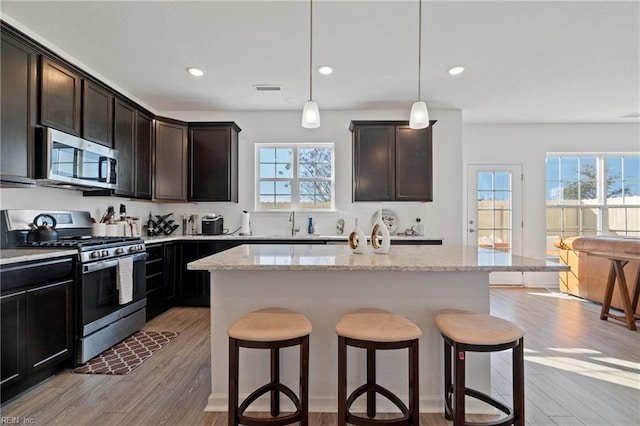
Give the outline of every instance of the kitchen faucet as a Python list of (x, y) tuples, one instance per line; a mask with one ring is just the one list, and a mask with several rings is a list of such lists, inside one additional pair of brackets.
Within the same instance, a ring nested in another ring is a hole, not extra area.
[(295, 211), (293, 210), (291, 210), (289, 218), (289, 222), (291, 222), (291, 236), (295, 236), (297, 232), (301, 231), (299, 225), (297, 228), (295, 225)]

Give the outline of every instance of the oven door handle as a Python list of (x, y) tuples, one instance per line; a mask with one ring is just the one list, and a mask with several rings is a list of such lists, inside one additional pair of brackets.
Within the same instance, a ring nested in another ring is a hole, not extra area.
[[(83, 273), (89, 273), (98, 271), (110, 268), (117, 267), (118, 263), (118, 259), (100, 261), (83, 265), (82, 270)], [(148, 257), (147, 253), (139, 253), (132, 256), (134, 262), (140, 260), (144, 260)]]

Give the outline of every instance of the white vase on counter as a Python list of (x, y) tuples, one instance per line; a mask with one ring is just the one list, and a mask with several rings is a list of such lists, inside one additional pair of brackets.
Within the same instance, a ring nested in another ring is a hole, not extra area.
[(355, 226), (349, 235), (348, 243), (353, 253), (361, 254), (365, 252), (367, 248), (367, 238), (365, 233), (359, 228), (358, 220), (356, 217), (355, 222)]
[(384, 222), (382, 218), (382, 212), (381, 208), (378, 212), (377, 218), (372, 228), (371, 233), (371, 245), (375, 254), (388, 254), (390, 247), (390, 234), (389, 230)]

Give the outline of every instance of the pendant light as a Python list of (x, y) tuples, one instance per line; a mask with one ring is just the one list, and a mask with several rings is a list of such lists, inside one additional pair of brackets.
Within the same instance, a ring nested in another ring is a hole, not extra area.
[(309, 100), (305, 103), (302, 114), (302, 127), (307, 128), (316, 128), (320, 127), (320, 118), (318, 104), (313, 100), (312, 93), (312, 68), (313, 58), (312, 54), (313, 44), (313, 0), (310, 0), (310, 35), (309, 42), (310, 40), (309, 57)]
[(410, 122), (409, 127), (412, 129), (422, 129), (429, 126), (429, 115), (425, 101), (421, 101), (421, 57), (422, 49), (421, 51), (422, 33), (422, 0), (419, 0), (419, 19), (418, 52), (418, 101), (413, 104), (410, 113)]

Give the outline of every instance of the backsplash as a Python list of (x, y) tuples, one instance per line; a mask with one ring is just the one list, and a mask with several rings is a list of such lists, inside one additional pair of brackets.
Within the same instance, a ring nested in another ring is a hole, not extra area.
[[(367, 231), (372, 224), (372, 218), (379, 208), (392, 210), (398, 217), (398, 232), (402, 232), (415, 224), (415, 218), (421, 218), (421, 222), (426, 225), (426, 235), (433, 237), (443, 237), (437, 230), (429, 228), (429, 217), (434, 214), (431, 205), (427, 203), (388, 203), (364, 203), (352, 204), (353, 208), (350, 212), (342, 210), (327, 212), (295, 210), (296, 227), (300, 227), (299, 234), (307, 234), (308, 218), (312, 216), (315, 228), (314, 233), (318, 235), (337, 235), (336, 222), (340, 219), (344, 219), (344, 235), (348, 234), (353, 228), (356, 217), (363, 229)], [(243, 210), (248, 210), (251, 215), (251, 226), (253, 235), (287, 235), (291, 233), (290, 211), (255, 212), (239, 204), (223, 203), (178, 203), (160, 205), (160, 213), (164, 214), (172, 212), (177, 223), (181, 223), (183, 214), (190, 215), (197, 214), (200, 220), (203, 215), (216, 213), (224, 217), (224, 228), (230, 233), (234, 231), (238, 232), (241, 225), (241, 214)], [(182, 233), (179, 228), (176, 233)]]
[[(238, 232), (241, 225), (241, 211), (250, 210), (252, 231), (253, 235), (286, 235), (291, 234), (290, 211), (274, 212), (255, 212), (240, 204), (226, 203), (160, 203), (117, 197), (84, 197), (81, 191), (44, 187), (34, 188), (2, 188), (0, 203), (2, 209), (87, 210), (98, 222), (109, 206), (114, 206), (117, 213), (120, 204), (125, 204), (128, 216), (140, 218), (144, 224), (150, 212), (153, 216), (173, 213), (172, 219), (181, 226), (174, 233), (181, 236), (183, 214), (189, 215), (198, 214), (197, 230), (201, 232), (201, 220), (204, 215), (214, 213), (222, 215), (224, 219), (224, 228), (230, 232)], [(352, 211), (315, 212), (296, 211), (296, 227), (300, 227), (299, 234), (307, 234), (308, 217), (313, 218), (315, 228), (314, 233), (320, 235), (337, 235), (336, 222), (340, 219), (344, 219), (344, 235), (348, 234), (353, 228), (357, 217), (362, 228), (367, 231), (378, 208), (390, 209), (398, 216), (398, 232), (401, 232), (415, 224), (415, 218), (419, 217), (426, 226), (426, 235), (433, 237), (443, 237), (436, 229), (429, 228), (429, 218), (433, 213), (430, 203), (390, 203), (362, 203), (352, 204)]]

